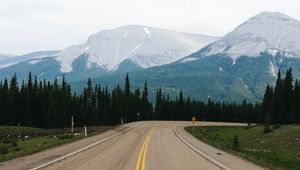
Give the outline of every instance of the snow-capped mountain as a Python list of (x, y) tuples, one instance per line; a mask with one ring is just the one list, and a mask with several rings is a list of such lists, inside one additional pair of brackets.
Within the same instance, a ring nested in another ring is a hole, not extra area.
[(64, 73), (71, 72), (73, 69), (73, 62), (80, 56), (86, 56), (86, 67), (89, 68), (95, 66), (107, 71), (114, 71), (118, 69), (120, 64), (126, 60), (130, 60), (134, 63), (143, 68), (147, 68), (170, 63), (180, 59), (194, 52), (218, 39), (217, 37), (193, 34), (179, 32), (145, 26), (129, 25), (131, 26), (124, 26), (114, 29), (101, 31), (89, 37), (86, 43), (69, 47), (59, 53), (56, 59), (60, 64), (60, 71)]
[(62, 77), (63, 74), (70, 80), (86, 79), (88, 77), (92, 78), (98, 76), (116, 73), (129, 72), (139, 69), (162, 65), (174, 62), (194, 52), (220, 38), (209, 36), (185, 33), (150, 27), (146, 26), (141, 26), (132, 25), (128, 26), (124, 26), (110, 30), (104, 30), (90, 36), (86, 43), (71, 46), (61, 51), (51, 51), (37, 52), (20, 56), (7, 58), (0, 61), (0, 78), (8, 77), (16, 73), (19, 79), (25, 79), (30, 71), (39, 78), (53, 79), (55, 77)]
[[(43, 59), (41, 58), (52, 57), (57, 56), (57, 53), (60, 51), (38, 51), (36, 52), (35, 52), (23, 55), (18, 56), (6, 55), (5, 54), (1, 61), (1, 59), (0, 60), (0, 69), (15, 65), (19, 63), (27, 61), (33, 64), (38, 63), (37, 61)], [(1, 54), (0, 57), (1, 58)]]
[(277, 53), (280, 53), (287, 57), (300, 57), (300, 22), (297, 20), (278, 12), (262, 12), (242, 24), (219, 40), (213, 43), (203, 50), (201, 54), (205, 56), (210, 56), (218, 54), (224, 54), (228, 55), (233, 59), (233, 63), (241, 56), (255, 57), (259, 56), (261, 52), (267, 52), (274, 55)]
[(0, 60), (2, 60), (10, 57), (14, 57), (14, 55), (6, 54), (0, 53)]
[[(194, 53), (174, 63), (131, 73), (131, 82), (133, 86), (142, 86), (145, 79), (152, 83), (150, 88), (155, 89), (161, 87), (165, 93), (173, 94), (182, 89), (184, 93), (194, 98), (199, 98), (206, 101), (208, 97), (220, 101), (243, 101), (244, 98), (248, 101), (261, 101), (267, 84), (274, 84), (277, 78), (277, 73), (280, 68), (283, 76), (286, 69), (293, 68), (293, 77), (300, 80), (300, 26), (299, 21), (280, 13), (263, 12), (251, 18), (223, 37)], [(104, 76), (96, 79), (99, 82), (106, 84), (113, 84), (118, 78), (120, 83), (120, 76)]]

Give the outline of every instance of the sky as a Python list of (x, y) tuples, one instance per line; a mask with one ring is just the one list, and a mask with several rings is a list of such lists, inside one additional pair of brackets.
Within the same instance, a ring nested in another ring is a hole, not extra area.
[(93, 34), (104, 29), (112, 29), (124, 25), (144, 25), (178, 31), (219, 36), (223, 36), (251, 17), (263, 11), (272, 11), (281, 12), (294, 18), (300, 20), (300, 1), (296, 0), (0, 0), (0, 53), (19, 55), (35, 51), (46, 50), (61, 50), (71, 45), (83, 43), (88, 39), (89, 35)]

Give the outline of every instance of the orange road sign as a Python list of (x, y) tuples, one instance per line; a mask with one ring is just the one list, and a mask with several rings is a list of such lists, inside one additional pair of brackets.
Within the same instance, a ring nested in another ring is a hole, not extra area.
[(192, 124), (194, 125), (196, 121), (196, 119), (193, 115), (192, 120)]

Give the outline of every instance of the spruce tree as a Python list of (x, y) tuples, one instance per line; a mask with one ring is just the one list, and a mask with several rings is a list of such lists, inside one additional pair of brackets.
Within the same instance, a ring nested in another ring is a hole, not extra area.
[(237, 151), (241, 149), (240, 148), (239, 140), (237, 135), (234, 135), (234, 137), (232, 145), (232, 149)]
[(293, 120), (289, 119), (293, 116), (291, 116), (292, 108), (293, 98), (292, 100), (293, 94), (293, 80), (292, 69), (290, 68), (286, 71), (286, 75), (284, 81), (284, 87), (283, 108), (283, 114), (282, 116), (283, 120), (281, 120), (285, 123), (292, 123)]
[(128, 96), (126, 97), (130, 96), (131, 91), (130, 88), (130, 83), (128, 74), (126, 74), (125, 83), (125, 92), (124, 90), (125, 96)]
[(264, 114), (266, 114), (270, 115), (271, 113), (272, 102), (273, 96), (273, 90), (269, 84), (268, 84), (266, 88), (262, 104), (262, 110)]
[(296, 81), (295, 84), (293, 98), (293, 113), (292, 120), (294, 120), (294, 123), (300, 123), (300, 85), (299, 81)]

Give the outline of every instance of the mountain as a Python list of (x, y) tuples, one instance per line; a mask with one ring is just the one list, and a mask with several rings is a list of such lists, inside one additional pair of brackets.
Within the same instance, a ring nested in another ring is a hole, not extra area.
[(276, 55), (276, 53), (280, 53), (287, 57), (295, 58), (300, 57), (300, 22), (288, 16), (281, 13), (275, 12), (263, 12), (251, 18), (247, 21), (236, 28), (236, 29), (229, 33), (221, 39), (213, 43), (201, 51), (201, 55), (208, 56), (219, 54), (225, 54), (231, 57), (234, 64), (237, 59), (238, 58), (245, 55), (251, 57), (255, 57), (260, 56), (260, 53), (266, 51), (273, 55)]
[(85, 43), (78, 45), (74, 45), (54, 54), (49, 55), (40, 59), (33, 58), (17, 57), (23, 59), (17, 61), (13, 60), (0, 62), (0, 67), (5, 68), (1, 70), (0, 77), (4, 75), (10, 75), (16, 72), (22, 79), (24, 77), (23, 73), (31, 71), (40, 78), (53, 78), (53, 76), (60, 76), (64, 74), (70, 79), (79, 79), (89, 77), (93, 77), (101, 75), (111, 74), (115, 72), (125, 72), (167, 64), (174, 62), (194, 52), (218, 39), (217, 37), (185, 33), (156, 28), (145, 26), (129, 25), (110, 30), (104, 30), (90, 36)]
[(33, 64), (36, 63), (37, 63), (37, 61), (43, 58), (56, 56), (59, 51), (37, 51), (39, 52), (35, 52), (19, 56), (5, 55), (0, 55), (0, 57), (4, 56), (0, 62), (0, 69), (3, 68), (4, 68), (20, 63), (26, 61), (28, 61)]
[(10, 57), (14, 57), (14, 55), (6, 54), (0, 53), (0, 60), (2, 60)]
[[(295, 78), (300, 78), (300, 22), (297, 20), (278, 12), (262, 12), (243, 23), (220, 39), (213, 37), (208, 41), (207, 36), (182, 33), (143, 26), (125, 26), (110, 30), (105, 30), (91, 36), (86, 43), (70, 47), (58, 53), (57, 56), (44, 58), (35, 63), (28, 61), (23, 62), (1, 69), (0, 74), (8, 75), (18, 70), (19, 75), (26, 77), (29, 70), (40, 78), (53, 78), (65, 74), (74, 89), (79, 90), (85, 85), (87, 77), (93, 77), (93, 83), (100, 83), (103, 87), (106, 83), (109, 87), (114, 87), (118, 84), (122, 85), (126, 73), (129, 72), (132, 87), (143, 87), (144, 81), (148, 81), (150, 93), (153, 99), (156, 89), (161, 87), (165, 93), (169, 93), (174, 98), (181, 88), (186, 95), (199, 99), (206, 100), (210, 98), (220, 101), (241, 101), (245, 99), (249, 101), (261, 101), (266, 85), (275, 83), (278, 70), (284, 71), (288, 68), (292, 67)], [(197, 49), (195, 44), (202, 46)]]
[(93, 64), (107, 71), (115, 71), (119, 69), (120, 64), (126, 60), (130, 60), (137, 65), (143, 68), (147, 68), (167, 64), (178, 60), (192, 53), (218, 39), (216, 37), (184, 33), (150, 27), (144, 26), (135, 26), (131, 25), (129, 26), (124, 26), (111, 30), (107, 30), (101, 31), (89, 37), (86, 43), (69, 47), (58, 54), (57, 61), (59, 61), (61, 65), (61, 72), (72, 72), (72, 63), (81, 55), (85, 55), (87, 59), (87, 67), (90, 68)]
[[(263, 12), (251, 18), (223, 37), (194, 53), (176, 62), (170, 64), (138, 71), (130, 73), (131, 81), (134, 86), (142, 87), (144, 81), (148, 80), (150, 88), (152, 89), (152, 94), (155, 94), (155, 89), (161, 87), (167, 93), (174, 95), (182, 88), (184, 93), (194, 98), (205, 100), (209, 97), (219, 101), (241, 101), (246, 98), (249, 101), (261, 101), (267, 83), (274, 84), (278, 70), (285, 71), (287, 68), (292, 67), (295, 78), (300, 78), (300, 25), (299, 21), (280, 13), (267, 12)], [(104, 76), (94, 79), (96, 83), (116, 85), (118, 83), (123, 83), (124, 74)]]

